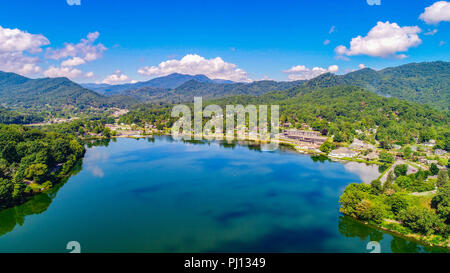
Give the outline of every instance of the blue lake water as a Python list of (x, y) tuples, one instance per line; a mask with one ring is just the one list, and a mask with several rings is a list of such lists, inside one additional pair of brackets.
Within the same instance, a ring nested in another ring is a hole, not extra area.
[(80, 170), (65, 183), (47, 193), (36, 196), (30, 201), (18, 207), (0, 211), (0, 252), (68, 252), (65, 245), (70, 241), (79, 241), (82, 252), (370, 252), (366, 248), (368, 241), (380, 241), (382, 252), (412, 252), (437, 251), (374, 229), (339, 214), (339, 198), (347, 184), (354, 182), (370, 181), (379, 175), (378, 167), (353, 162), (345, 164), (321, 160), (289, 151), (261, 152), (254, 146), (208, 142), (189, 143), (174, 141), (168, 137), (156, 137), (152, 139), (119, 139), (111, 142), (106, 146), (97, 146), (89, 148)]

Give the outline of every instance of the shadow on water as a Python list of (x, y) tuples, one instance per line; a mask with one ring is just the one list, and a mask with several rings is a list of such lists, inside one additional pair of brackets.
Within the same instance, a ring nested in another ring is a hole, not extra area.
[(22, 204), (17, 206), (6, 209), (0, 211), (0, 237), (14, 230), (17, 225), (22, 226), (25, 222), (27, 216), (40, 214), (46, 211), (49, 207), (53, 200), (56, 196), (58, 192), (68, 180), (71, 176), (75, 175), (82, 171), (82, 160), (79, 160), (72, 170), (69, 176), (65, 178), (59, 183), (55, 185), (50, 189), (46, 191), (33, 196), (29, 200)]
[(390, 250), (394, 253), (424, 253), (422, 252), (431, 253), (448, 253), (448, 250), (442, 248), (426, 246), (421, 245), (413, 241), (400, 237), (392, 235), (387, 235), (382, 231), (347, 216), (340, 216), (339, 218), (338, 229), (341, 234), (346, 237), (351, 238), (357, 238), (362, 241), (375, 241), (380, 242), (384, 240), (384, 236), (392, 236), (392, 240), (390, 242)]

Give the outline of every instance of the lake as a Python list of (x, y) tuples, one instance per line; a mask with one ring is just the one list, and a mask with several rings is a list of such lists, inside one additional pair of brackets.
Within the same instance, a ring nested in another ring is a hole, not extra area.
[(351, 162), (343, 164), (282, 149), (272, 152), (263, 152), (255, 145), (201, 141), (191, 142), (174, 141), (169, 137), (157, 137), (145, 139), (119, 139), (88, 148), (85, 158), (76, 173), (66, 182), (18, 207), (0, 211), (0, 252), (68, 252), (65, 245), (70, 241), (80, 242), (82, 252), (370, 252), (366, 248), (368, 241), (380, 241), (381, 252), (420, 252), (439, 251), (434, 248), (426, 248), (414, 242), (390, 235), (339, 214), (339, 197), (348, 183), (374, 180), (379, 176), (378, 167)]

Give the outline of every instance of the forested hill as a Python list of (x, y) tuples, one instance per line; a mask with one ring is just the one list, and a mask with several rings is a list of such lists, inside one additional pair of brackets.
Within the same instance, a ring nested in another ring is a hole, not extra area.
[(236, 95), (261, 95), (276, 90), (284, 90), (303, 83), (301, 81), (289, 82), (263, 81), (258, 81), (250, 83), (242, 83), (220, 84), (213, 82), (198, 81), (193, 79), (186, 82), (174, 89), (147, 87), (125, 91), (122, 95), (134, 98), (140, 101), (147, 102), (162, 102), (173, 103), (188, 102), (192, 101), (194, 97), (201, 97), (205, 100), (219, 98)]
[(396, 67), (387, 68), (379, 71), (367, 68), (340, 76), (327, 73), (304, 83), (305, 93), (309, 89), (319, 87), (328, 87), (340, 85), (351, 85), (358, 86), (370, 91), (386, 96), (391, 96), (404, 99), (411, 101), (430, 105), (437, 109), (445, 110), (449, 110), (450, 94), (450, 62), (436, 61), (438, 62), (412, 63)]
[(74, 107), (93, 107), (116, 106), (122, 106), (127, 104), (130, 100), (129, 98), (107, 98), (92, 91), (82, 87), (66, 78), (53, 78), (31, 79), (12, 73), (0, 72), (0, 105), (9, 108), (22, 108), (34, 110), (42, 109), (49, 106), (55, 109), (59, 109), (67, 106)]
[[(448, 111), (442, 112), (429, 106), (394, 98), (387, 98), (358, 87), (348, 86), (336, 86), (324, 88), (317, 88), (307, 93), (300, 93), (296, 94), (285, 92), (273, 92), (259, 96), (235, 96), (211, 101), (207, 103), (222, 105), (221, 106), (238, 104), (271, 105), (280, 105), (280, 115), (281, 122), (289, 122), (297, 125), (306, 123), (318, 130), (326, 129), (332, 133), (339, 133), (342, 139), (350, 141), (356, 136), (355, 129), (366, 130), (370, 128), (378, 128), (376, 138), (385, 143), (413, 143), (415, 138), (424, 141), (431, 139), (437, 139), (443, 142), (443, 146), (448, 146), (450, 135), (449, 125), (450, 117)], [(301, 86), (290, 91), (303, 90)]]

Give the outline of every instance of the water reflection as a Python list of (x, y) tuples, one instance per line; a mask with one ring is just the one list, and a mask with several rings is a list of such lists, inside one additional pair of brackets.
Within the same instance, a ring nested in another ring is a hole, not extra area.
[[(341, 234), (346, 237), (351, 238), (357, 238), (361, 241), (369, 242), (370, 241), (376, 241), (381, 243), (379, 244), (384, 244), (389, 243), (391, 252), (394, 253), (421, 253), (425, 252), (430, 253), (436, 253), (449, 252), (446, 249), (437, 247), (423, 246), (413, 241), (399, 237), (386, 234), (379, 230), (375, 228), (371, 227), (352, 218), (347, 216), (340, 216), (339, 219), (338, 229)], [(390, 242), (385, 236), (391, 238)]]
[[(52, 202), (52, 200), (56, 197), (58, 192), (62, 187), (68, 180), (68, 177), (55, 186), (47, 191), (41, 193), (30, 198), (30, 200), (21, 205), (6, 209), (0, 211), (0, 237), (14, 230), (17, 225), (23, 226), (27, 217), (27, 216), (40, 214), (46, 211), (49, 207)], [(70, 176), (78, 174), (82, 169), (82, 161), (81, 159), (74, 167), (70, 174)]]
[[(339, 163), (330, 161), (325, 157), (312, 157), (291, 153), (289, 147), (281, 147), (282, 152), (268, 153), (256, 152), (259, 146), (249, 142), (203, 141), (175, 141), (170, 137), (165, 136), (137, 140), (125, 139), (106, 141), (90, 141), (88, 151), (84, 160), (84, 171), (72, 179), (60, 192), (51, 209), (47, 210), (63, 183), (51, 191), (37, 196), (24, 205), (0, 212), (0, 251), (31, 251), (33, 246), (36, 251), (60, 251), (61, 242), (76, 234), (78, 240), (85, 243), (85, 252), (129, 251), (136, 252), (307, 252), (364, 252), (366, 241), (383, 241), (386, 247), (391, 243), (391, 249), (383, 249), (384, 252), (432, 251), (400, 238), (396, 238), (348, 218), (338, 216), (338, 197), (349, 182), (358, 182), (360, 174), (356, 175)], [(46, 211), (42, 216), (29, 218), (27, 227), (16, 228), (25, 224), (27, 215), (41, 214)], [(42, 229), (39, 239), (34, 235)]]

